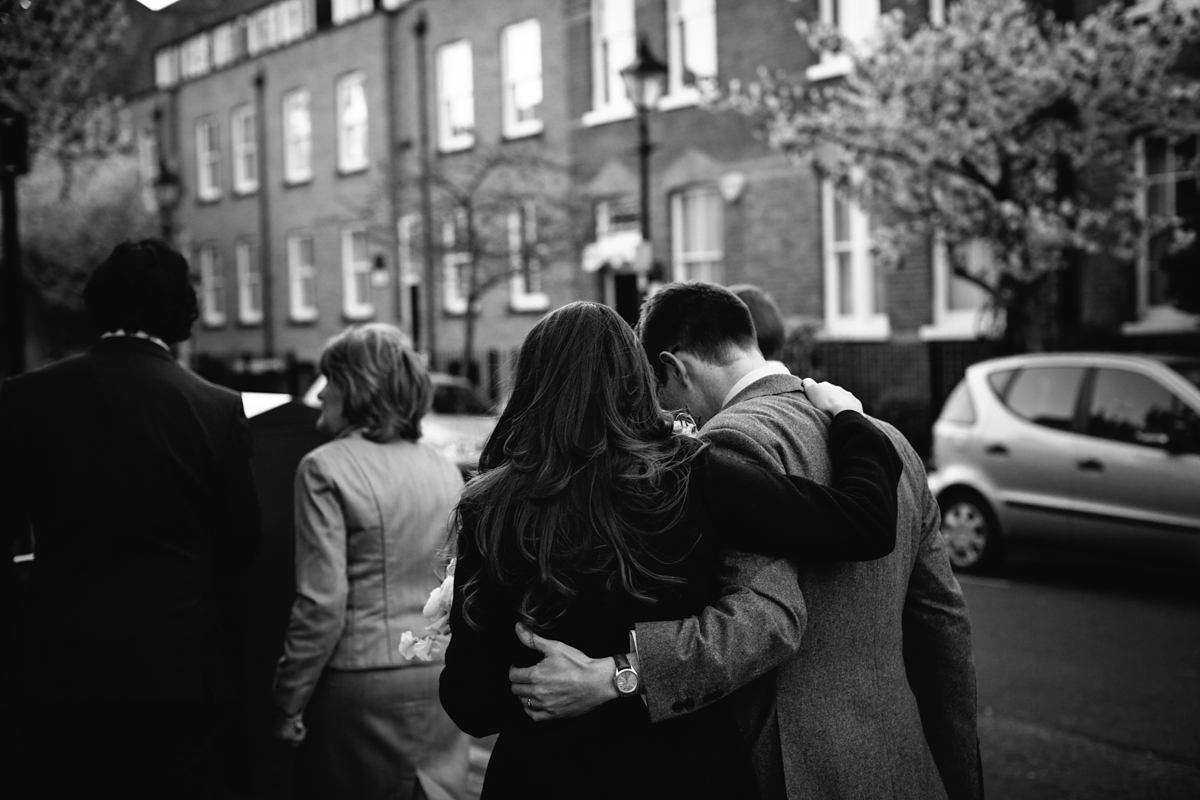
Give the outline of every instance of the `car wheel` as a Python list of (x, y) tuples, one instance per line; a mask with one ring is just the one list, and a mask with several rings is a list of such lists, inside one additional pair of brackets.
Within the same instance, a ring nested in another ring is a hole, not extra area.
[(962, 490), (950, 490), (938, 498), (941, 511), (941, 532), (952, 567), (965, 572), (982, 572), (995, 565), (1001, 557), (1003, 548), (1002, 536), (994, 514), (987, 502), (974, 492)]

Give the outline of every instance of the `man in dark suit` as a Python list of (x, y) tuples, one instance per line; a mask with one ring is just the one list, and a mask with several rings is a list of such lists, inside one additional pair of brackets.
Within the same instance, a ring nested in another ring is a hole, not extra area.
[[(899, 487), (896, 549), (884, 559), (856, 564), (813, 560), (796, 565), (756, 555), (728, 553), (723, 596), (697, 618), (637, 624), (630, 655), (652, 720), (661, 721), (698, 710), (715, 701), (732, 702), (754, 756), (761, 797), (776, 800), (874, 800), (979, 800), (983, 795), (976, 728), (976, 686), (967, 609), (939, 533), (940, 516), (919, 457), (893, 426), (877, 421), (893, 441), (906, 466)], [(701, 427), (700, 437), (740, 460), (829, 483), (832, 472), (826, 444), (829, 420), (805, 398), (802, 380), (760, 354), (748, 309), (729, 290), (708, 283), (670, 284), (644, 303), (638, 335), (661, 381), (666, 408), (687, 408)], [(595, 659), (523, 631), (522, 639), (548, 656), (536, 667), (509, 673), (514, 682), (539, 684), (538, 707), (576, 715), (611, 697), (612, 658)]]
[(32, 797), (89, 796), (156, 797), (215, 797), (218, 790), (217, 727), (221, 708), (231, 700), (229, 645), (236, 573), (253, 558), (259, 544), (259, 509), (251, 472), (249, 431), (239, 394), (208, 383), (177, 364), (168, 347), (187, 338), (199, 311), (186, 260), (159, 239), (120, 244), (92, 275), (83, 293), (88, 312), (102, 339), (87, 352), (6, 381), (0, 393), (0, 598), (12, 596), (11, 550), (14, 539), (32, 529), (34, 562), (3, 660), (10, 674), (3, 691), (16, 733), (25, 793)]

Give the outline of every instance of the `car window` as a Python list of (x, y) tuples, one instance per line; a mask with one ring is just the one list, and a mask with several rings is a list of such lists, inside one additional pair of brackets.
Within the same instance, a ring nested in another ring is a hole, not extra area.
[(1155, 447), (1166, 447), (1171, 436), (1177, 437), (1177, 444), (1183, 445), (1194, 438), (1199, 427), (1196, 413), (1186, 406), (1169, 390), (1150, 377), (1132, 371), (1115, 369), (1100, 369), (1097, 373), (1087, 417), (1087, 432), (1091, 435), (1113, 440)]
[(1069, 430), (1073, 424), (1078, 396), (1085, 370), (1081, 367), (1034, 367), (1021, 370), (1013, 380), (1007, 391), (1006, 405), (1018, 415), (1034, 423), (1062, 430)]
[(467, 387), (450, 384), (435, 386), (433, 408), (434, 413), (452, 415), (487, 415), (489, 411), (489, 406)]
[(1016, 370), (1010, 369), (993, 372), (988, 375), (988, 383), (997, 396), (1003, 399), (1011, 378)]
[(940, 416), (940, 420), (967, 424), (975, 423), (975, 409), (968, 389), (966, 379), (960, 381), (945, 402)]
[(1200, 387), (1200, 361), (1173, 361), (1166, 364), (1197, 387)]

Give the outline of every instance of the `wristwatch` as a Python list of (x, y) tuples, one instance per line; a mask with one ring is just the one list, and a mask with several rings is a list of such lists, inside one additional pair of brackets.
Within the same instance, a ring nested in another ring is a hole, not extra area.
[(614, 685), (618, 692), (620, 697), (635, 697), (638, 691), (639, 683), (639, 676), (637, 672), (632, 666), (626, 654), (621, 654), (613, 656), (616, 668), (613, 680)]

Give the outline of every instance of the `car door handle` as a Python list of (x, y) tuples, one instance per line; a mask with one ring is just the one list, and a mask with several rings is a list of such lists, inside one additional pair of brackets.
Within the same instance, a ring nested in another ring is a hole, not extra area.
[(1080, 470), (1088, 472), (1104, 472), (1104, 465), (1098, 460), (1089, 458), (1077, 462), (1077, 465)]
[(998, 456), (1005, 456), (1009, 455), (1009, 450), (1005, 445), (999, 444), (990, 444), (985, 449), (985, 453), (989, 455)]

